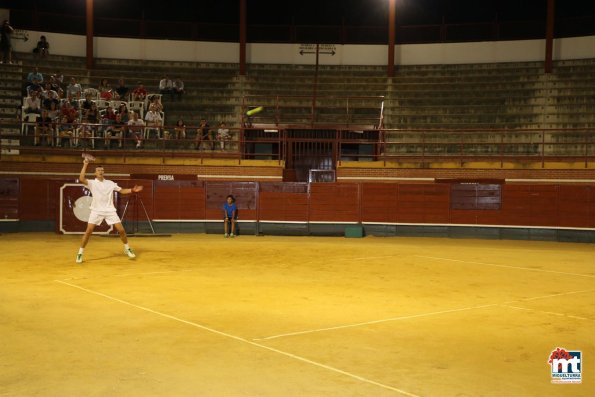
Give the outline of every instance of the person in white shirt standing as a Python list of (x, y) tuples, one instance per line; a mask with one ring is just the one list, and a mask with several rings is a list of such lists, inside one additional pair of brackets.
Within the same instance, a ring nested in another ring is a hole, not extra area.
[(180, 102), (182, 98), (182, 94), (184, 93), (184, 84), (180, 77), (177, 77), (173, 82), (173, 90), (174, 98), (177, 97)]
[(114, 206), (113, 199), (113, 195), (114, 191), (124, 195), (140, 192), (144, 187), (136, 185), (130, 189), (123, 189), (114, 182), (104, 178), (104, 169), (101, 165), (97, 165), (95, 169), (95, 179), (86, 179), (86, 173), (89, 160), (85, 157), (79, 177), (79, 181), (83, 184), (90, 190), (92, 195), (91, 212), (85, 233), (82, 238), (82, 242), (76, 257), (76, 263), (82, 263), (84, 250), (93, 231), (96, 226), (101, 224), (105, 220), (108, 225), (114, 225), (120, 236), (121, 241), (124, 245), (124, 252), (130, 258), (136, 258), (135, 254), (128, 244), (127, 236), (124, 228)]
[(173, 82), (168, 76), (165, 76), (160, 80), (159, 85), (159, 89), (161, 94), (164, 95), (169, 95), (170, 98), (173, 102), (173, 95), (174, 91)]

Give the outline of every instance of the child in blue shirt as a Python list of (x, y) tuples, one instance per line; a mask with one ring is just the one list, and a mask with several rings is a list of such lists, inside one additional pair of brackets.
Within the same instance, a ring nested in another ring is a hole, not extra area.
[(225, 238), (230, 237), (234, 238), (235, 234), (237, 215), (237, 208), (235, 202), (235, 198), (231, 195), (227, 195), (226, 202), (223, 207), (224, 211), (224, 228)]

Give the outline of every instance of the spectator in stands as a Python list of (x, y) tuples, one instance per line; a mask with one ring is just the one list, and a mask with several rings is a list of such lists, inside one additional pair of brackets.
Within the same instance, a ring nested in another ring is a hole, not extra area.
[(112, 135), (113, 126), (116, 120), (116, 115), (114, 110), (110, 105), (105, 110), (101, 117), (100, 123), (102, 124), (101, 132), (103, 133), (105, 146), (107, 148), (109, 148)]
[(29, 73), (27, 77), (27, 81), (28, 83), (26, 88), (27, 92), (27, 95), (30, 95), (31, 91), (34, 90), (41, 92), (43, 88), (41, 84), (43, 83), (44, 78), (42, 72), (41, 74), (36, 66), (34, 70), (34, 71)]
[(132, 100), (135, 101), (139, 101), (144, 102), (146, 98), (147, 94), (147, 92), (142, 82), (139, 81), (136, 88), (132, 91)]
[(225, 141), (229, 141), (231, 138), (229, 131), (230, 130), (226, 128), (226, 126), (225, 122), (221, 122), (219, 125), (219, 129), (217, 131), (217, 140), (220, 141), (221, 149), (221, 150), (225, 150)]
[(111, 125), (105, 130), (106, 147), (109, 148), (111, 147), (111, 143), (114, 139), (118, 139), (118, 147), (122, 149), (123, 137), (126, 131), (126, 123), (122, 119), (121, 115), (118, 113), (115, 114), (115, 119)]
[(58, 105), (60, 100), (59, 96), (57, 92), (51, 89), (51, 84), (48, 82), (46, 82), (45, 87), (45, 89), (41, 92), (42, 106), (48, 110), (52, 102), (55, 102), (56, 105)]
[(69, 116), (63, 115), (58, 126), (57, 130), (57, 136), (56, 140), (57, 140), (56, 146), (59, 147), (63, 146), (65, 139), (68, 139), (70, 146), (72, 146), (72, 139), (74, 136), (75, 124), (74, 126), (73, 121), (69, 121)]
[(64, 92), (58, 79), (56, 79), (55, 75), (51, 75), (49, 81), (52, 90), (58, 93), (59, 98), (63, 98), (64, 96)]
[(164, 110), (163, 105), (161, 101), (161, 96), (159, 95), (150, 95), (149, 98), (149, 109), (152, 105), (154, 107), (156, 111), (161, 112), (165, 111)]
[(120, 116), (123, 123), (127, 123), (130, 118), (129, 116), (129, 112), (127, 106), (128, 105), (124, 102), (122, 102), (119, 107), (116, 111), (116, 114)]
[(210, 150), (214, 150), (214, 139), (213, 134), (208, 123), (206, 119), (202, 118), (198, 127), (196, 131), (195, 146), (195, 150), (200, 150), (203, 141), (208, 140)]
[[(91, 146), (94, 147), (95, 145), (92, 140), (95, 136), (98, 129), (98, 125), (100, 121), (100, 115), (98, 107), (96, 102), (91, 101), (91, 107), (84, 112), (83, 115), (82, 125), (81, 126), (79, 135), (83, 138), (90, 138), (84, 141), (85, 144), (89, 140), (91, 140)], [(83, 104), (83, 110), (85, 105), (86, 100)]]
[(167, 75), (160, 80), (159, 85), (159, 89), (161, 94), (164, 95), (168, 95), (173, 102), (173, 83), (171, 79), (169, 79)]
[(184, 92), (184, 84), (180, 77), (177, 77), (173, 82), (173, 90), (174, 98), (176, 97), (181, 101), (182, 96)]
[(28, 82), (32, 83), (36, 80), (38, 84), (40, 84), (44, 82), (44, 77), (42, 73), (40, 72), (39, 71), (38, 67), (35, 67), (33, 72), (28, 73), (28, 74), (27, 78)]
[(148, 112), (145, 116), (146, 126), (146, 133), (147, 137), (150, 137), (150, 132), (155, 130), (157, 137), (161, 137), (161, 129), (163, 126), (163, 120), (161, 116), (160, 112), (157, 111), (155, 106), (151, 105)]
[(81, 129), (83, 138), (91, 138), (91, 147), (95, 147), (95, 143), (93, 140), (98, 130), (99, 118), (99, 110), (97, 107), (97, 103), (93, 102), (91, 105), (91, 109), (89, 109), (84, 117), (83, 121), (83, 125)]
[(85, 88), (83, 91), (83, 95), (85, 96), (88, 94), (90, 94), (92, 99), (94, 100), (99, 99), (99, 92), (97, 89), (89, 87), (90, 88)]
[(109, 106), (105, 109), (105, 113), (102, 115), (102, 119), (110, 120), (111, 122), (115, 121), (116, 117), (116, 114), (114, 109), (110, 106)]
[(67, 92), (67, 97), (75, 97), (82, 94), (82, 87), (77, 81), (75, 77), (71, 77), (70, 82), (67, 87), (66, 94)]
[(118, 85), (115, 90), (115, 93), (117, 93), (117, 99), (122, 99), (120, 100), (126, 101), (129, 99), (127, 98), (129, 89), (126, 86), (122, 77), (118, 81)]
[(113, 96), (111, 87), (108, 81), (109, 80), (105, 78), (103, 79), (102, 79), (100, 84), (98, 88), (99, 93), (99, 97), (102, 99), (109, 101), (111, 100)]
[(61, 113), (61, 109), (58, 106), (59, 102), (54, 101), (50, 101), (48, 109), (47, 107), (48, 115), (53, 121), (58, 121), (60, 117)]
[(87, 113), (92, 107), (95, 103), (91, 98), (93, 98), (92, 97), (91, 93), (85, 93), (85, 99), (82, 103), (82, 113), (83, 117), (85, 117)]
[(98, 87), (98, 91), (100, 92), (106, 90), (111, 90), (111, 87), (109, 83), (107, 78), (102, 78)]
[(130, 112), (131, 119), (127, 123), (129, 131), (136, 142), (136, 148), (141, 148), (142, 144), (145, 122), (141, 119), (139, 117), (138, 113), (134, 111)]
[(89, 141), (92, 137), (92, 133), (93, 131), (89, 123), (88, 119), (86, 114), (84, 114), (81, 123), (78, 130), (78, 136), (77, 143), (76, 147), (82, 146), (87, 148), (89, 145)]
[(24, 106), (24, 110), (25, 114), (30, 113), (34, 113), (41, 114), (41, 102), (40, 100), (38, 91), (33, 90), (32, 92), (31, 90), (31, 95), (26, 98)]
[(174, 131), (174, 139), (178, 140), (187, 138), (186, 137), (186, 128), (183, 119), (178, 119), (175, 126)]
[(75, 97), (69, 96), (67, 97), (67, 101), (71, 104), (72, 108), (74, 108), (78, 113), (80, 110), (80, 93), (77, 93)]
[(0, 49), (2, 52), (2, 59), (0, 60), (0, 64), (5, 63), (12, 64), (12, 51), (11, 36), (15, 29), (10, 25), (8, 20), (4, 20), (0, 32)]
[(100, 117), (98, 108), (97, 103), (93, 102), (90, 109), (86, 112), (87, 119), (89, 123), (93, 124), (97, 124), (99, 121), (99, 117)]
[(72, 106), (71, 102), (67, 100), (66, 102), (65, 100), (62, 106), (61, 111), (62, 116), (67, 118), (67, 122), (70, 123), (74, 123), (78, 118), (78, 111)]
[(37, 117), (37, 123), (35, 128), (34, 137), (34, 145), (39, 146), (41, 142), (41, 138), (45, 139), (47, 145), (51, 145), (52, 140), (54, 135), (53, 131), (55, 126), (53, 120), (49, 117), (47, 109), (43, 109), (41, 115)]
[(54, 75), (56, 81), (61, 87), (64, 83), (64, 76), (59, 69), (58, 69)]
[(39, 57), (41, 58), (45, 58), (49, 55), (49, 51), (50, 45), (45, 36), (43, 35), (42, 35), (37, 43), (36, 47), (33, 50), (34, 54)]
[(33, 91), (36, 91), (40, 96), (43, 91), (43, 86), (36, 80), (34, 80), (34, 82), (28, 85), (27, 88), (27, 95), (30, 96)]

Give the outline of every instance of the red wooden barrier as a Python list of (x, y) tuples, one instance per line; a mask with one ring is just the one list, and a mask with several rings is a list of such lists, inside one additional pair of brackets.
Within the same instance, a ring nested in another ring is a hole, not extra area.
[[(595, 185), (508, 184), (481, 186), (474, 185), (452, 188), (450, 183), (423, 183), (409, 184), (387, 183), (319, 183), (311, 184), (232, 182), (116, 180), (123, 188), (143, 183), (145, 190), (139, 194), (151, 219), (162, 220), (220, 220), (226, 195), (232, 194), (236, 197), (241, 220), (316, 222), (352, 222), (454, 224), (595, 228)], [(75, 181), (61, 179), (49, 180), (20, 178), (17, 184), (14, 180), (3, 183), (5, 193), (0, 196), (0, 210), (13, 215), (26, 222), (53, 221), (57, 219), (60, 207), (59, 194), (61, 185)], [(121, 195), (117, 203), (120, 214), (129, 198)]]
[(310, 196), (309, 221), (318, 222), (359, 222), (359, 184), (325, 183), (316, 183), (310, 185)]

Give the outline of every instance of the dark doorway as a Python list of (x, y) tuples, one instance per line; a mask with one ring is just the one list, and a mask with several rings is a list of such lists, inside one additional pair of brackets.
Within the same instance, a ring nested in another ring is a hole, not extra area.
[(336, 149), (336, 130), (287, 130), (287, 140), (286, 175), (288, 180), (299, 182), (307, 182), (311, 170), (334, 170), (336, 165), (337, 150)]

